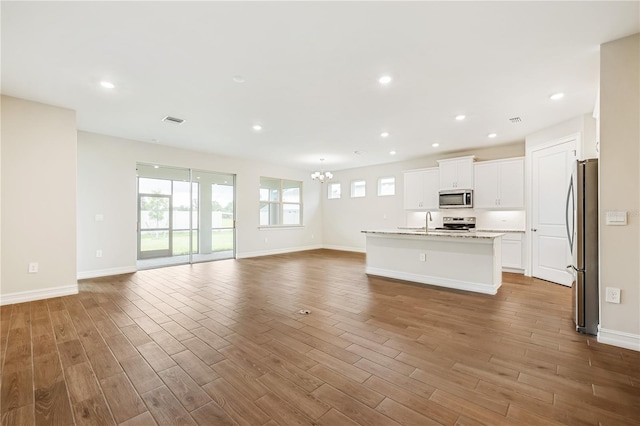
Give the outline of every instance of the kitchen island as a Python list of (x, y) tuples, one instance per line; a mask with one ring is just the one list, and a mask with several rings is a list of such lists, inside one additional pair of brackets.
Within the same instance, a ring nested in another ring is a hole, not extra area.
[(485, 232), (474, 232), (458, 233), (418, 230), (399, 229), (395, 230), (367, 230), (362, 232), (366, 234), (366, 274), (450, 288), (494, 295), (502, 283), (501, 248), (501, 233)]

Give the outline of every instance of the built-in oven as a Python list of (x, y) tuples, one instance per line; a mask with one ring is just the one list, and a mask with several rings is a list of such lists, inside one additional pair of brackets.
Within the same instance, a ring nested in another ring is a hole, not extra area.
[(473, 208), (473, 190), (459, 190), (454, 190), (439, 191), (439, 209)]

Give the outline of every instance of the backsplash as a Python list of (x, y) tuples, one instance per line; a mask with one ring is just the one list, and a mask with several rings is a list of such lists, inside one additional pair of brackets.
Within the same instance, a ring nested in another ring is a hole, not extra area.
[[(444, 216), (451, 217), (476, 217), (476, 227), (480, 230), (525, 230), (526, 222), (526, 215), (525, 211), (492, 211), (468, 209), (447, 209), (449, 210), (432, 211), (432, 217), (433, 221), (429, 223), (429, 228), (442, 227), (442, 219)], [(406, 227), (424, 227), (425, 223), (426, 212), (406, 212)]]

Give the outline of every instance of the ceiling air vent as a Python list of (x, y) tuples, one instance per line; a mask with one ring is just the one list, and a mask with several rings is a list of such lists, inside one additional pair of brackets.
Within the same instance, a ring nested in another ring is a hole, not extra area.
[(183, 119), (177, 118), (175, 117), (167, 116), (163, 118), (162, 121), (169, 122), (177, 124), (182, 124), (186, 121)]
[(519, 117), (513, 117), (508, 120), (512, 123), (518, 123), (522, 122), (522, 119)]

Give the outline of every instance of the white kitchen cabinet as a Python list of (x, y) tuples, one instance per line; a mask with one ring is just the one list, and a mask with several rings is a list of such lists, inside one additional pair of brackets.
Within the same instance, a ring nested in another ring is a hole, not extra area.
[(502, 236), (502, 266), (503, 270), (511, 272), (521, 272), (524, 270), (523, 261), (523, 233), (507, 233)]
[(465, 157), (442, 160), (438, 160), (439, 166), (440, 183), (439, 188), (441, 190), (464, 189), (474, 189), (474, 170), (473, 166), (474, 162), (474, 156), (469, 156)]
[(422, 211), (438, 209), (438, 205), (439, 177), (438, 168), (422, 169), (424, 170), (409, 171), (404, 173), (404, 206), (405, 210)]
[(524, 209), (524, 158), (513, 159), (490, 161), (476, 163), (474, 167), (474, 208), (483, 209)]

